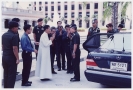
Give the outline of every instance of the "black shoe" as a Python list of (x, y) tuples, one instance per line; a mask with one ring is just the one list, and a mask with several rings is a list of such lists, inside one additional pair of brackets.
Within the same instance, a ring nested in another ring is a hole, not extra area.
[(57, 72), (53, 71), (52, 74), (57, 74)]
[(21, 72), (16, 72), (16, 76), (17, 75)]
[(70, 74), (73, 74), (73, 71), (70, 71)]
[(58, 71), (61, 71), (61, 68), (59, 68)]
[(28, 81), (28, 83), (32, 84), (32, 81)]
[(69, 71), (65, 72), (68, 74), (71, 72)]
[(79, 81), (80, 81), (80, 79), (76, 79), (74, 78), (69, 80), (72, 82)]
[(39, 79), (42, 81), (47, 81), (51, 79), (49, 79)]
[(22, 84), (20, 85), (22, 86), (31, 86), (31, 84), (27, 82), (28, 83)]
[(61, 69), (66, 71), (68, 69), (63, 68)]

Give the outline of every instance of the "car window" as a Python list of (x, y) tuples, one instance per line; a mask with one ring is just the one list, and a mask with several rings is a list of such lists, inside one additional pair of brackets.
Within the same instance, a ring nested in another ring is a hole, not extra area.
[[(113, 35), (114, 37), (111, 41), (111, 38), (109, 38), (100, 48), (110, 49), (119, 50), (117, 51), (122, 51), (124, 46), (124, 49), (128, 51), (131, 50), (131, 35), (129, 34), (115, 34)], [(123, 40), (123, 36), (124, 38), (124, 43)]]

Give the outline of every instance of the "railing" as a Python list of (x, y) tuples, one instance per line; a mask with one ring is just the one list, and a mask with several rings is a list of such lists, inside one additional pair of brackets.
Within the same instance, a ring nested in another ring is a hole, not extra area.
[(2, 12), (8, 12), (17, 13), (17, 12), (21, 13), (30, 14), (39, 15), (43, 15), (43, 11), (38, 11), (28, 10), (16, 8), (4, 7), (2, 7)]

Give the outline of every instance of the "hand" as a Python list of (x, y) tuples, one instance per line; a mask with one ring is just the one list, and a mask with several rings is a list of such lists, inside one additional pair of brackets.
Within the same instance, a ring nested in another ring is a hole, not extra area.
[(74, 54), (76, 53), (72, 53), (72, 55), (73, 59), (74, 59), (76, 55)]
[(20, 61), (18, 60), (16, 60), (16, 64), (19, 64)]
[(53, 41), (55, 39), (52, 37), (50, 37), (50, 40)]
[(34, 52), (37, 53), (39, 52), (35, 49)]
[(35, 45), (39, 45), (39, 42), (35, 42)]

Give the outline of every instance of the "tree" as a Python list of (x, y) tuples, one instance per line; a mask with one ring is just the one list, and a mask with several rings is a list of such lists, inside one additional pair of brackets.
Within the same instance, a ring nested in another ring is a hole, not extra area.
[[(111, 21), (114, 27), (114, 29), (116, 29), (118, 24), (118, 16), (121, 15), (121, 20), (125, 19), (126, 13), (127, 8), (131, 2), (104, 2), (103, 5), (104, 10), (103, 15), (103, 19), (104, 21), (107, 17), (109, 19), (111, 16)], [(121, 5), (122, 7), (121, 11), (122, 12), (118, 13), (118, 6)]]
[(87, 24), (89, 21), (89, 17), (87, 16), (86, 17), (85, 15), (84, 20)]
[(51, 21), (52, 23), (52, 19), (50, 17), (45, 17), (44, 19), (45, 25), (49, 22), (47, 21)]
[(65, 23), (66, 21), (67, 20), (63, 17), (62, 17), (59, 19)]

